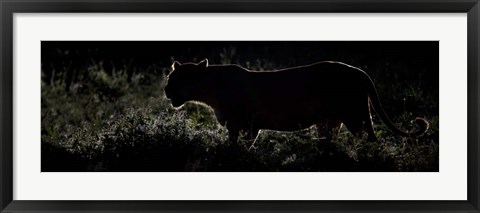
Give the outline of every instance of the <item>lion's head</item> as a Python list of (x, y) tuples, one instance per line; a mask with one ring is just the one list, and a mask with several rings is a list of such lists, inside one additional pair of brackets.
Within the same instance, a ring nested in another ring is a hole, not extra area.
[(208, 60), (206, 59), (198, 63), (186, 63), (182, 64), (176, 61), (172, 65), (170, 74), (167, 77), (167, 84), (165, 90), (166, 97), (170, 99), (174, 107), (178, 107), (188, 101), (195, 99), (199, 89), (201, 89), (201, 80), (204, 74), (203, 71), (205, 71), (208, 66)]

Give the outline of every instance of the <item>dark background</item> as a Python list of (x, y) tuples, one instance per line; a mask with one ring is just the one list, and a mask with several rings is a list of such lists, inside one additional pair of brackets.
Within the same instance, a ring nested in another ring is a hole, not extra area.
[[(439, 62), (437, 41), (384, 41), (290, 41), (286, 42), (266, 41), (171, 41), (110, 41), (106, 42), (98, 41), (42, 41), (42, 67), (47, 75), (54, 68), (59, 69), (66, 65), (75, 68), (85, 67), (92, 63), (104, 62), (105, 69), (118, 68), (126, 65), (140, 69), (151, 66), (164, 67), (169, 67), (174, 60), (181, 62), (199, 61), (207, 57), (211, 64), (232, 63), (238, 64), (255, 63), (259, 60), (266, 60), (274, 62), (277, 68), (303, 65), (324, 60), (331, 60), (345, 62), (363, 69), (367, 71), (377, 69), (386, 63), (386, 67), (393, 63), (401, 63), (407, 67), (412, 76), (422, 73), (425, 78), (438, 79), (438, 68)], [(438, 90), (438, 81), (432, 81), (429, 89)]]

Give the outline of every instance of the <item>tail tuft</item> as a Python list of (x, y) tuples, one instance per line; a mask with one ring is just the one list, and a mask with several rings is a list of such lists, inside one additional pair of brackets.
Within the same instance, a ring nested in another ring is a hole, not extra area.
[(418, 117), (416, 117), (415, 121), (419, 128), (417, 131), (410, 133), (410, 136), (415, 137), (419, 136), (423, 134), (427, 131), (429, 127), (429, 123), (426, 119)]

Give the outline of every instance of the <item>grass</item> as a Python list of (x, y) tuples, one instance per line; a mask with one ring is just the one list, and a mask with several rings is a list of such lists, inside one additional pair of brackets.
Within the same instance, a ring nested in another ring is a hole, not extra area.
[[(430, 122), (430, 130), (416, 140), (397, 136), (374, 116), (374, 126), (379, 142), (367, 143), (365, 138), (355, 138), (344, 127), (336, 139), (327, 141), (318, 136), (314, 127), (296, 132), (262, 131), (257, 142), (252, 147), (252, 141), (241, 138), (237, 141), (230, 141), (225, 127), (218, 124), (210, 107), (200, 103), (191, 102), (178, 109), (173, 109), (163, 93), (165, 68), (159, 71), (144, 70), (131, 73), (126, 67), (110, 72), (105, 71), (101, 65), (90, 65), (86, 70), (76, 71), (73, 77), (65, 74), (73, 71), (67, 69), (55, 72), (47, 79), (43, 74), (42, 83), (42, 171), (312, 171), (438, 171), (439, 154), (438, 109), (425, 112)], [(424, 99), (425, 91), (411, 87), (404, 89), (398, 85), (388, 86), (379, 84), (379, 91), (395, 94), (406, 94), (413, 103), (424, 106), (436, 101), (429, 97)], [(395, 124), (403, 129), (414, 129), (414, 114), (406, 110), (404, 105), (402, 114), (392, 118)], [(247, 65), (253, 69), (262, 70), (262, 64), (273, 67), (272, 62), (260, 61)], [(224, 50), (222, 57), (227, 58), (236, 52)], [(396, 101), (389, 97), (387, 101)]]

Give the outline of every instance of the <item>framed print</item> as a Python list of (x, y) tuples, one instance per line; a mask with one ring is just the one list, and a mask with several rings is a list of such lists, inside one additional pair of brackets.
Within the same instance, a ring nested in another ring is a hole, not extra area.
[(1, 212), (40, 211), (241, 211), (252, 212), (280, 210), (294, 212), (319, 211), (394, 211), (417, 212), (428, 211), (479, 212), (478, 179), (478, 1), (335, 1), (228, 1), (105, 1), (69, 2), (35, 1), (2, 1), (1, 116)]

